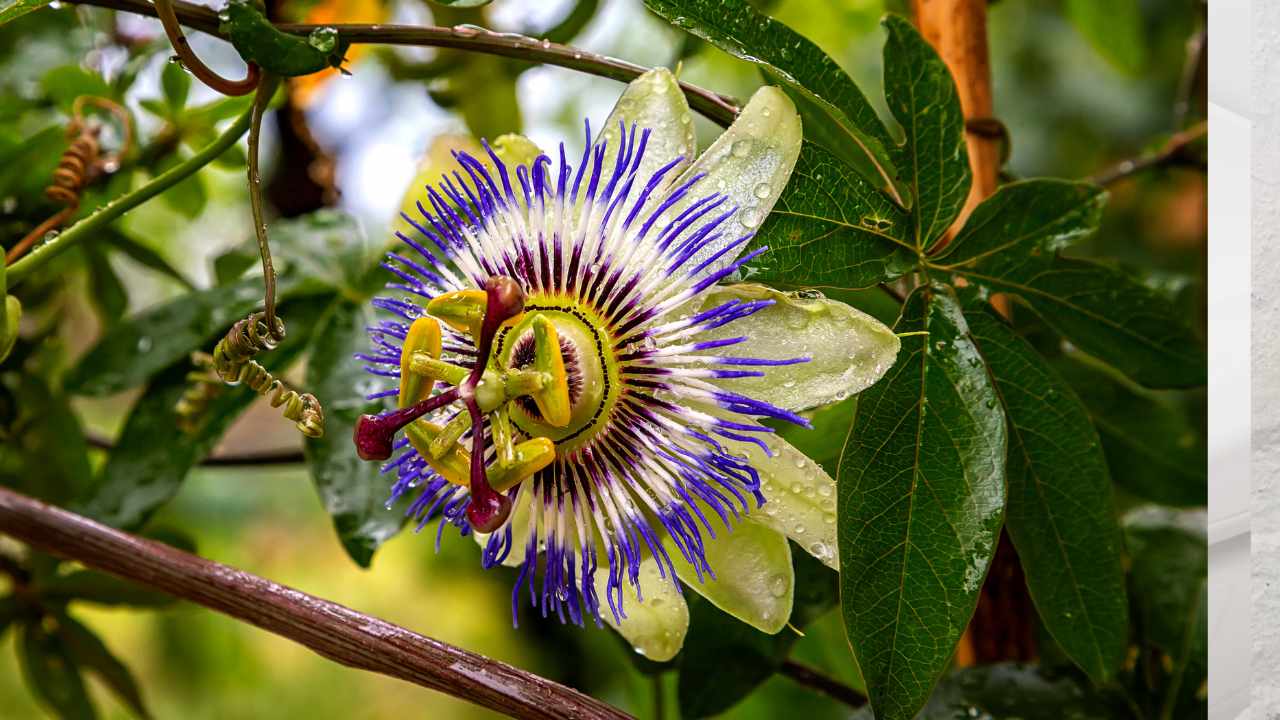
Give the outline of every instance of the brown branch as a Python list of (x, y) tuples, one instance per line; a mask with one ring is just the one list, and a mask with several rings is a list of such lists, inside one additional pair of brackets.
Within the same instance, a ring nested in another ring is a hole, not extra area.
[(789, 659), (784, 661), (778, 672), (802, 686), (811, 689), (855, 709), (862, 708), (867, 702), (867, 698), (854, 688), (811, 667)]
[[(320, 27), (336, 28), (342, 39), (354, 43), (421, 46), (459, 49), (555, 65), (625, 82), (634, 79), (650, 68), (565, 45), (509, 33), (500, 33), (473, 26), (442, 27), (383, 24), (340, 24), (323, 26), (310, 24), (276, 24), (277, 29), (303, 36)], [(738, 110), (735, 100), (681, 81), (681, 86), (692, 108), (725, 127), (736, 117)], [(188, 27), (222, 38), (216, 12), (211, 9), (178, 0), (173, 3), (179, 21)], [(78, 4), (96, 6), (156, 17), (155, 7), (145, 0), (73, 0)]]
[(1207, 121), (1201, 121), (1195, 125), (1170, 137), (1163, 147), (1158, 152), (1124, 160), (1090, 177), (1089, 181), (1098, 185), (1107, 186), (1141, 172), (1158, 167), (1184, 164), (1200, 167), (1201, 163), (1189, 155), (1190, 146), (1207, 136), (1208, 130)]
[(41, 550), (213, 609), (294, 641), (340, 664), (401, 679), (519, 718), (630, 718), (619, 710), (569, 688), (511, 666), (423, 636), (387, 622), (259, 577), (176, 549), (162, 543), (134, 536), (0, 487), (0, 531)]

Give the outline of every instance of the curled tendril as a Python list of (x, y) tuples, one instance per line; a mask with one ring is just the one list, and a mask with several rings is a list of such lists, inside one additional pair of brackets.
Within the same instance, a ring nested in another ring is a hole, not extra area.
[[(193, 383), (183, 395), (175, 408), (186, 429), (194, 427), (197, 418), (217, 393), (216, 383), (234, 386), (244, 384), (261, 396), (270, 396), (270, 405), (275, 408), (283, 407), (283, 416), (295, 422), (297, 429), (309, 438), (323, 436), (324, 424), (323, 407), (314, 395), (296, 392), (252, 358), (259, 353), (275, 349), (277, 341), (268, 330), (263, 313), (255, 313), (236, 322), (215, 348), (212, 357), (202, 353), (193, 354), (192, 362), (207, 371), (189, 376)], [(283, 338), (284, 328), (283, 321), (276, 318), (279, 336)]]

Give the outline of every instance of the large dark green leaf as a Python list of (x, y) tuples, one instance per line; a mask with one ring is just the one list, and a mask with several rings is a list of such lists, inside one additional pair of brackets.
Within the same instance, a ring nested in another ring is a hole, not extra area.
[[(211, 341), (236, 321), (261, 305), (263, 292), (261, 278), (246, 278), (235, 283), (185, 295), (139, 314), (119, 324), (84, 356), (68, 375), (65, 385), (73, 392), (89, 395), (107, 395), (139, 385), (157, 372), (197, 349), (209, 350)], [(318, 291), (314, 285), (294, 281), (296, 276), (281, 276), (278, 292), (281, 298)]]
[(890, 15), (883, 21), (889, 36), (885, 48), (885, 93), (890, 109), (906, 133), (906, 143), (893, 152), (900, 175), (910, 188), (913, 197), (914, 245), (925, 250), (950, 227), (964, 205), (972, 180), (964, 132), (964, 119), (954, 82), (944, 62), (911, 24), (901, 17)]
[(1139, 497), (1166, 505), (1186, 507), (1203, 506), (1207, 504), (1207, 445), (1205, 436), (1190, 420), (1188, 409), (1181, 407), (1173, 393), (1157, 393), (1134, 386), (1123, 378), (1087, 358), (1072, 354), (1061, 359), (1056, 366), (1086, 404), (1101, 438), (1112, 477), (1117, 486)]
[(892, 140), (867, 99), (844, 70), (812, 42), (787, 26), (760, 13), (745, 0), (645, 0), (645, 6), (675, 25), (709, 41), (734, 56), (760, 65), (770, 79), (781, 84), (796, 101), (804, 123), (806, 137), (822, 145), (855, 169), (872, 185), (900, 198), (904, 206), (911, 201), (901, 186), (891, 158)]
[(83, 668), (97, 674), (112, 691), (131, 708), (138, 717), (145, 719), (152, 717), (145, 705), (139, 688), (127, 666), (112, 654), (94, 632), (68, 615), (63, 614), (58, 617), (58, 634), (69, 655)]
[(28, 684), (34, 693), (56, 716), (65, 720), (81, 720), (97, 717), (91, 702), (78, 665), (58, 633), (47, 631), (41, 622), (34, 621), (23, 624), (19, 653), (22, 668)]
[(326, 431), (323, 437), (309, 441), (305, 448), (307, 463), (326, 509), (332, 517), (339, 538), (352, 559), (363, 567), (369, 566), (375, 549), (399, 531), (404, 521), (404, 506), (386, 508), (390, 485), (388, 479), (379, 473), (379, 464), (362, 460), (357, 456), (352, 439), (356, 420), (361, 414), (379, 411), (380, 405), (363, 399), (370, 387), (370, 375), (364, 371), (364, 363), (354, 358), (352, 353), (366, 344), (366, 327), (374, 323), (368, 304), (343, 299), (333, 306), (315, 335), (307, 373), (307, 385), (325, 408)]
[(753, 279), (790, 285), (850, 288), (866, 287), (901, 276), (915, 267), (912, 218), (829, 151), (810, 142), (805, 142), (789, 183), (752, 245), (767, 245), (770, 251), (753, 265)]
[(1206, 381), (1206, 357), (1200, 342), (1182, 320), (1171, 302), (1127, 275), (1096, 262), (1059, 256), (1056, 250), (1096, 229), (1104, 193), (1092, 185), (1049, 180), (1034, 180), (1007, 185), (977, 208), (956, 241), (956, 249), (941, 259), (941, 267), (991, 291), (1013, 293), (1034, 309), (1047, 323), (1081, 349), (1111, 365), (1143, 385), (1151, 387), (1183, 387), (1201, 385)]
[[(678, 695), (682, 717), (692, 719), (718, 714), (738, 703), (776, 672), (786, 658), (799, 636), (788, 627), (775, 635), (767, 635), (739, 621), (706, 601), (690, 599), (690, 630), (678, 660)], [(792, 557), (795, 571), (795, 591), (790, 626), (801, 629), (834, 607), (838, 600), (838, 575), (807, 553), (793, 547)]]
[[(986, 720), (1061, 720), (1065, 718), (1100, 720), (1111, 718), (1130, 718), (1122, 698), (1113, 693), (1103, 693), (1089, 686), (1085, 679), (1069, 673), (1054, 672), (1035, 666), (1010, 663), (999, 663), (962, 669), (943, 678), (934, 694), (916, 720), (955, 720), (959, 718), (982, 718)], [(853, 720), (873, 720), (873, 715), (868, 707), (853, 715)]]
[(995, 390), (971, 338), (961, 308), (947, 287), (923, 286), (910, 295), (895, 330), (929, 334), (904, 336), (897, 362), (881, 381), (862, 393), (837, 477), (842, 606), (846, 629), (879, 719), (908, 720), (924, 705), (970, 619), (993, 554), (1002, 520), (1006, 447), (1005, 418)]
[[(191, 430), (176, 430), (183, 425), (175, 406), (190, 383), (187, 376), (191, 369), (185, 359), (171, 365), (152, 380), (131, 411), (114, 449), (101, 472), (91, 497), (79, 503), (79, 512), (116, 527), (136, 528), (175, 494), (191, 468), (209, 453), (230, 425), (258, 396), (246, 387), (220, 387)], [(289, 319), (293, 330), (276, 349), (256, 357), (270, 372), (281, 373), (299, 357), (309, 338), (309, 332), (323, 300), (302, 300), (282, 306), (280, 315)]]
[(985, 307), (976, 307), (965, 314), (972, 335), (996, 385), (1009, 425), (1008, 491), (1006, 527), (1016, 547), (1033, 601), (1046, 627), (1063, 651), (1100, 685), (1108, 681), (1125, 657), (1128, 622), (1120, 538), (1105, 457), (1085, 407), (1064, 380), (1054, 372), (1030, 345)]

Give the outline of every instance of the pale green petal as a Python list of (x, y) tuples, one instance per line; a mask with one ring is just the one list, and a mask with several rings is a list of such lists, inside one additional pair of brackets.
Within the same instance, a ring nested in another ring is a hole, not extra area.
[[(792, 101), (777, 87), (765, 86), (757, 90), (734, 122), (686, 171), (678, 183), (701, 173), (706, 174), (686, 199), (670, 212), (671, 218), (689, 204), (711, 193), (720, 193), (729, 197), (723, 208), (739, 207), (739, 211), (732, 217), (718, 241), (708, 243), (686, 265), (692, 268), (744, 235), (757, 230), (774, 205), (786, 185), (799, 154), (802, 140), (801, 121)], [(724, 254), (707, 268), (708, 273), (729, 264), (740, 254), (744, 244)]]
[(616, 621), (607, 603), (608, 568), (603, 566), (596, 569), (594, 585), (601, 602), (600, 617), (623, 636), (635, 648), (636, 652), (655, 662), (670, 661), (682, 648), (689, 624), (689, 614), (687, 605), (676, 584), (676, 580), (668, 574), (665, 578), (660, 574), (657, 562), (647, 555), (640, 564), (639, 581), (643, 602), (638, 599), (635, 588), (626, 580), (622, 583), (623, 607), (626, 616), (620, 622)]
[(700, 309), (708, 309), (734, 299), (746, 301), (772, 299), (774, 304), (746, 317), (698, 335), (698, 341), (745, 336), (747, 341), (705, 352), (711, 354), (769, 359), (810, 358), (808, 362), (764, 368), (764, 377), (739, 378), (714, 381), (721, 387), (793, 411), (800, 411), (842, 400), (871, 386), (893, 365), (901, 343), (891, 329), (864, 312), (814, 293), (804, 294), (784, 293), (762, 285), (741, 284), (715, 288), (704, 296)]
[(638, 187), (642, 188), (655, 171), (678, 157), (683, 157), (684, 161), (667, 172), (664, 185), (669, 185), (696, 156), (696, 141), (691, 113), (687, 100), (676, 79), (668, 69), (659, 67), (644, 73), (629, 84), (600, 130), (607, 145), (603, 168), (612, 170), (620, 145), (619, 120), (624, 123), (629, 134), (632, 123), (637, 126), (636, 135), (637, 143), (644, 129), (651, 130), (637, 176)]
[(752, 443), (730, 443), (735, 454), (744, 454), (760, 475), (761, 489), (767, 501), (763, 508), (752, 510), (751, 519), (780, 531), (830, 568), (838, 570), (836, 519), (836, 483), (819, 464), (779, 437), (770, 435), (763, 438), (774, 456), (769, 458), (760, 447)]
[[(724, 527), (715, 513), (704, 505), (699, 505), (708, 519), (717, 525), (714, 539), (703, 529), (705, 556), (715, 576), (714, 580), (705, 575), (701, 582), (691, 565), (678, 560), (674, 563), (678, 574), (685, 584), (721, 609), (742, 621), (768, 634), (776, 633), (786, 626), (792, 609), (794, 581), (790, 547), (785, 537), (774, 529), (747, 518), (733, 523), (732, 529)], [(679, 550), (669, 538), (664, 541), (667, 551), (674, 558), (679, 558)]]

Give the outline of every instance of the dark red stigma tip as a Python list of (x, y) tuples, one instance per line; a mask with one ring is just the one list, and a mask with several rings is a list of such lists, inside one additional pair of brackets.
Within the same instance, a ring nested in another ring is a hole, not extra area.
[(388, 460), (391, 455), (394, 436), (399, 427), (386, 421), (386, 416), (366, 415), (359, 416), (356, 423), (354, 433), (354, 443), (359, 457), (364, 460)]
[(477, 532), (492, 533), (503, 525), (511, 511), (511, 501), (506, 495), (487, 488), (488, 492), (482, 493), (475, 493), (473, 488), (472, 498), (467, 510), (467, 517), (470, 524)]

